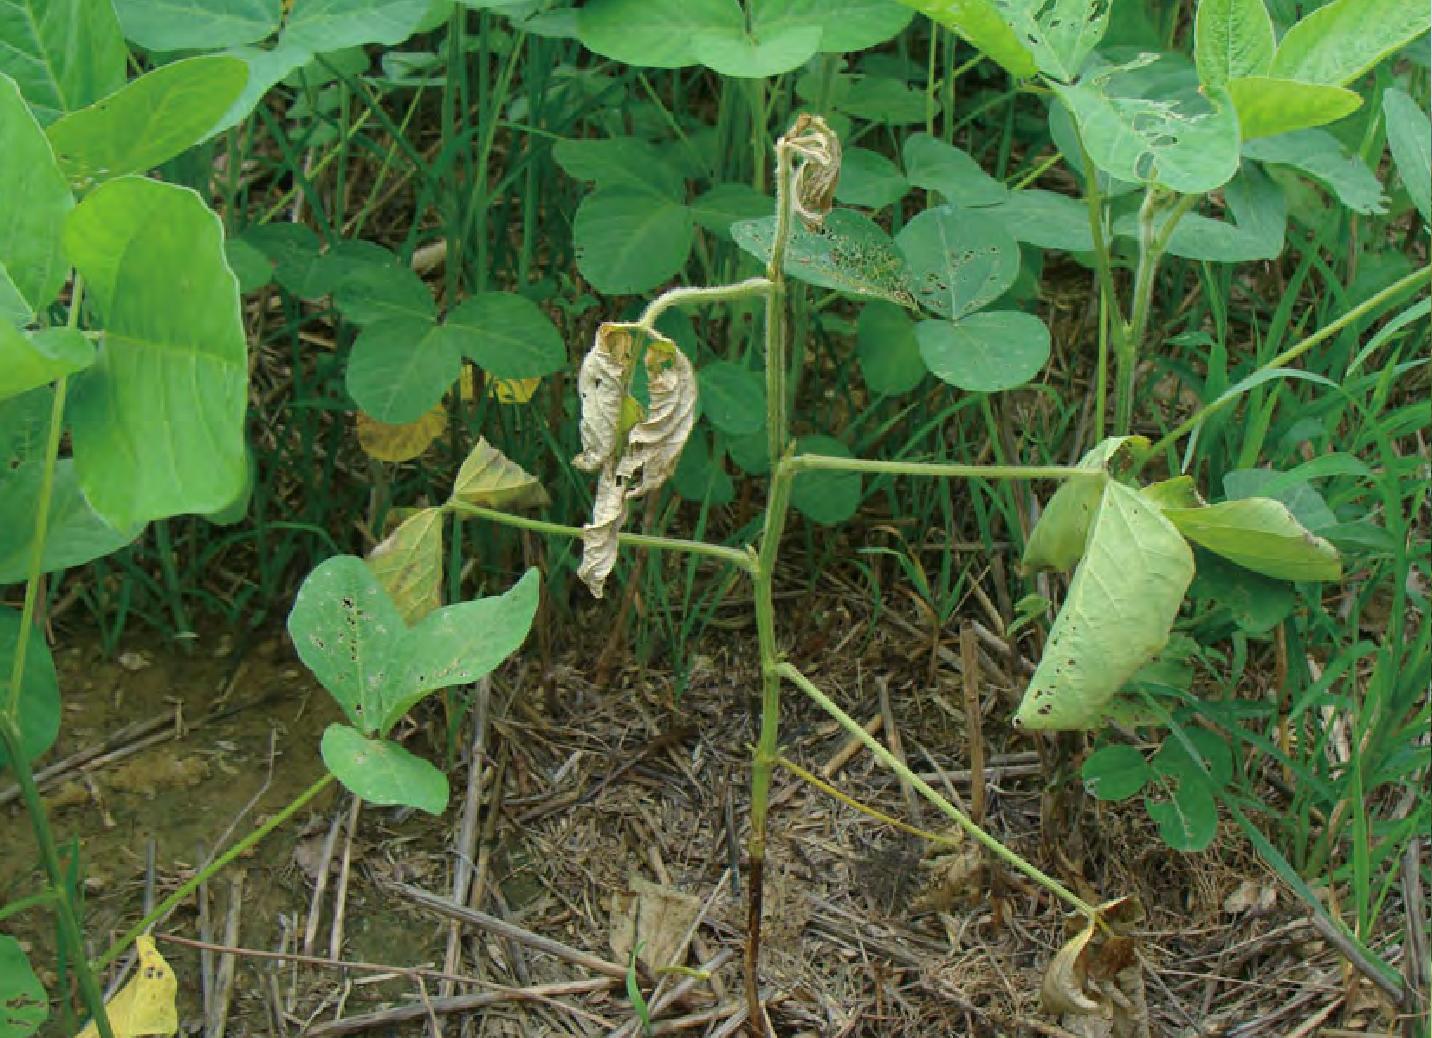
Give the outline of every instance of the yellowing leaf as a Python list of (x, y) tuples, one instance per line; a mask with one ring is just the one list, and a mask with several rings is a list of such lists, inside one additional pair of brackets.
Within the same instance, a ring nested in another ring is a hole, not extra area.
[[(178, 1029), (178, 1018), (175, 1003), (177, 992), (177, 980), (171, 967), (158, 952), (151, 937), (141, 936), (136, 939), (138, 962), (134, 975), (106, 1004), (106, 1013), (116, 1038), (138, 1038), (150, 1035), (173, 1035)], [(91, 1020), (75, 1038), (98, 1038), (98, 1027)]]
[(488, 384), (488, 393), (500, 403), (506, 405), (519, 405), (529, 403), (541, 381), (540, 376), (526, 379), (491, 379)]
[(411, 626), (441, 605), (441, 587), (443, 572), (442, 510), (436, 508), (425, 508), (406, 519), (394, 532), (375, 547), (365, 561), (393, 600), (405, 622)]
[[(1065, 481), (1050, 499), (1031, 532), (1022, 559), (1022, 566), (1028, 570), (1049, 569), (1064, 572), (1074, 566), (1083, 555), (1090, 525), (1100, 502), (1106, 480), (1087, 478), (1073, 478)], [(1147, 449), (1150, 441), (1140, 436), (1108, 437), (1086, 453), (1077, 464), (1079, 468), (1107, 472), (1118, 469)]]
[(1269, 498), (1254, 497), (1228, 501), (1205, 507), (1164, 508), (1164, 514), (1186, 538), (1241, 566), (1273, 578), (1293, 581), (1338, 579), (1341, 574), (1340, 556), (1333, 544), (1305, 529), (1282, 502)]
[(356, 417), (357, 436), (364, 452), (377, 460), (389, 462), (404, 462), (420, 456), (443, 432), (447, 423), (446, 405), (440, 403), (414, 422), (399, 424), (382, 423), (360, 411)]
[(1177, 529), (1137, 491), (1112, 480), (1106, 484), (1090, 533), (1084, 558), (1077, 567), (1065, 601), (1052, 628), (1043, 658), (1032, 678), (1014, 721), (1018, 725), (1037, 730), (1085, 730), (1102, 722), (1106, 705), (1127, 681), (1163, 647), (1194, 572), (1193, 553)]
[(479, 438), (461, 467), (454, 485), (452, 499), (476, 505), (504, 510), (532, 507), (539, 508), (549, 504), (549, 498), (537, 479), (490, 445), (484, 438)]

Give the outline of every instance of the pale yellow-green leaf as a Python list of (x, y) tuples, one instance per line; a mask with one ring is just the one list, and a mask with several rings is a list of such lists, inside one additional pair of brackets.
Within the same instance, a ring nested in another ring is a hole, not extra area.
[(460, 468), (451, 498), (470, 504), (504, 510), (545, 507), (549, 502), (548, 495), (535, 477), (494, 448), (483, 438), (479, 438)]
[(443, 573), (442, 510), (437, 508), (424, 508), (407, 518), (395, 531), (376, 546), (365, 561), (396, 605), (404, 621), (411, 626), (441, 605), (441, 588)]
[[(1022, 560), (1024, 569), (1067, 571), (1083, 556), (1090, 523), (1102, 496), (1105, 479), (1073, 478), (1065, 481), (1050, 499), (1031, 532)], [(1118, 469), (1147, 449), (1150, 441), (1140, 436), (1121, 436), (1104, 439), (1081, 458), (1077, 467), (1107, 473)]]
[(1181, 475), (1166, 480), (1150, 484), (1141, 488), (1140, 493), (1148, 500), (1161, 509), (1180, 508), (1196, 508), (1204, 505), (1191, 476)]
[(1322, 125), (1341, 119), (1361, 106), (1362, 100), (1358, 94), (1341, 86), (1300, 82), (1267, 76), (1245, 76), (1229, 79), (1227, 88), (1237, 113), (1242, 140), (1249, 140)]
[(1163, 647), (1194, 572), (1193, 553), (1174, 525), (1136, 491), (1112, 480), (1105, 485), (1083, 559), (1077, 567), (1066, 598), (1053, 626), (1042, 658), (1015, 717), (1016, 725), (1038, 730), (1084, 730), (1101, 722), (1108, 702), (1134, 674)]
[(1282, 502), (1268, 498), (1244, 498), (1204, 507), (1165, 508), (1164, 514), (1187, 539), (1243, 567), (1273, 578), (1293, 581), (1314, 580), (1338, 580), (1341, 575), (1340, 555), (1332, 544), (1304, 528)]
[(356, 429), (359, 442), (365, 453), (377, 460), (395, 463), (407, 461), (420, 456), (442, 434), (447, 424), (446, 406), (440, 403), (414, 422), (399, 424), (383, 423), (360, 411), (356, 417)]

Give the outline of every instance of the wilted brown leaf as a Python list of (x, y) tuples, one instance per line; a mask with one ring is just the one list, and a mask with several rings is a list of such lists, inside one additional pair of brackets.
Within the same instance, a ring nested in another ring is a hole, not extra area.
[(615, 957), (624, 963), (628, 960), (634, 947), (639, 947), (638, 960), (651, 971), (684, 964), (691, 929), (700, 912), (700, 899), (633, 875), (629, 883), (630, 891), (614, 895), (612, 902), (610, 943)]

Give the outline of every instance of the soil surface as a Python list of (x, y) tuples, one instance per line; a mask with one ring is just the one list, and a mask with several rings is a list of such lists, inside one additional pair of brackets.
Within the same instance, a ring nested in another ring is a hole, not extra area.
[[(596, 1035), (641, 1033), (622, 978), (640, 941), (638, 978), (660, 1034), (741, 1034), (747, 809), (754, 633), (733, 620), (707, 632), (678, 703), (672, 676), (653, 664), (619, 663), (600, 687), (590, 677), (607, 632), (578, 622), (591, 642), (543, 665), (533, 651), (503, 667), (485, 686), (429, 701), (397, 733), (409, 748), (448, 768), (453, 794), (444, 817), (364, 805), (333, 785), (154, 928), (180, 982), (181, 1031), (204, 1034), (205, 1011), (227, 1017), (227, 1035), (384, 1034)], [(982, 710), (986, 827), (1014, 850), (1091, 901), (1137, 895), (1146, 916), (1133, 930), (1137, 1004), (1107, 1025), (1041, 1009), (1041, 979), (1068, 926), (1061, 902), (971, 845), (794, 689), (785, 691), (782, 754), (869, 808), (946, 837), (938, 847), (857, 811), (784, 769), (773, 784), (762, 979), (772, 1028), (783, 1035), (1342, 1035), (1393, 1031), (1386, 1005), (1327, 948), (1232, 827), (1203, 855), (1180, 855), (1163, 847), (1139, 803), (1111, 807), (1087, 801), (1074, 777), (1082, 741), (1017, 738), (1006, 724), (1027, 663), (995, 638), (983, 642), (976, 694)], [(339, 712), (278, 631), (238, 641), (219, 633), (199, 638), (186, 652), (135, 636), (110, 660), (81, 632), (60, 632), (57, 660), (66, 704), (61, 742), (36, 767), (109, 744), (111, 752), (63, 773), (44, 787), (59, 838), (77, 850), (93, 956), (216, 853), (261, 824), (324, 774), (318, 740)], [(917, 614), (875, 613), (837, 587), (813, 600), (785, 600), (787, 626), (803, 620), (791, 659), (953, 802), (969, 810), (972, 791), (958, 629), (931, 636)], [(0, 903), (40, 889), (31, 832), (22, 809), (0, 799)], [(49, 917), (33, 910), (5, 923), (27, 945), (49, 990), (58, 984)], [(302, 962), (201, 952), (185, 941), (311, 956)], [(458, 925), (440, 910), (452, 900), (456, 876), (478, 916)], [(482, 729), (478, 781), (469, 789), (476, 728)], [(234, 973), (227, 1009), (222, 1005), (226, 967)], [(137, 735), (115, 737), (136, 722), (153, 722)], [(655, 971), (658, 955), (686, 972)]]

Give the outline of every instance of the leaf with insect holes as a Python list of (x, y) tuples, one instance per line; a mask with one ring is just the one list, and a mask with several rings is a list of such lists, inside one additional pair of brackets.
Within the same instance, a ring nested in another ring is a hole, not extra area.
[[(1022, 559), (1022, 566), (1028, 570), (1068, 571), (1083, 556), (1090, 526), (1101, 499), (1106, 478), (1072, 478), (1064, 481), (1046, 505), (1030, 534)], [(1106, 473), (1147, 449), (1150, 441), (1140, 436), (1108, 437), (1086, 453), (1077, 464), (1079, 468)]]
[(405, 623), (412, 625), (440, 606), (443, 569), (442, 510), (437, 508), (425, 508), (408, 517), (369, 553), (366, 562), (394, 602)]
[(1112, 5), (1100, 0), (1009, 0), (993, 0), (1005, 21), (1030, 50), (1040, 71), (1059, 80), (1070, 81), (1080, 72), (1088, 56), (1103, 37), (1108, 26)]
[(301, 586), (288, 620), (288, 629), (300, 658), (335, 699), (351, 721), (365, 736), (379, 733), (399, 645), (407, 633), (400, 612), (371, 569), (355, 556), (336, 556), (315, 567)]
[[(848, 209), (835, 209), (828, 215), (820, 231), (812, 231), (799, 224), (793, 227), (784, 263), (786, 273), (810, 284), (861, 297), (883, 299), (911, 308), (916, 305), (911, 289), (908, 265), (890, 237), (868, 217)], [(731, 235), (740, 247), (763, 262), (769, 262), (775, 228), (774, 216), (732, 223)]]
[(171, 62), (141, 76), (112, 94), (84, 108), (69, 113), (50, 126), (47, 133), (61, 168), (72, 183), (86, 185), (127, 175), (145, 173), (207, 138), (220, 117), (240, 95), (249, 73), (245, 62), (228, 56), (208, 55)]
[[(138, 959), (135, 971), (122, 988), (105, 1003), (106, 1015), (116, 1038), (138, 1038), (150, 1035), (171, 1035), (177, 1032), (179, 1023), (176, 1005), (177, 978), (172, 968), (156, 949), (154, 938), (142, 934), (134, 941)], [(76, 1034), (76, 1038), (99, 1038), (98, 1026), (92, 1020)]]
[(367, 737), (348, 725), (334, 723), (327, 728), (321, 740), (321, 751), (325, 764), (345, 787), (362, 799), (378, 805), (398, 805), (415, 807), (433, 815), (440, 815), (448, 804), (449, 788), (446, 776), (429, 762), (418, 757), (396, 742)]
[(1164, 508), (1164, 514), (1187, 539), (1243, 567), (1273, 578), (1294, 581), (1339, 579), (1341, 575), (1340, 555), (1332, 544), (1304, 528), (1283, 503), (1269, 498), (1251, 497), (1202, 507), (1186, 508)]
[(941, 206), (919, 213), (900, 231), (895, 243), (908, 264), (914, 295), (926, 309), (955, 321), (991, 303), (1012, 285), (1020, 270), (1019, 246), (997, 220), (978, 212)]
[(410, 629), (373, 571), (355, 556), (336, 556), (319, 565), (303, 583), (289, 616), (288, 630), (301, 659), (336, 700), (354, 726), (365, 736), (382, 735), (431, 690), (478, 680), (519, 647), (530, 628), (538, 600), (539, 578), (535, 568), (503, 595), (447, 606), (429, 613)]
[(452, 499), (479, 506), (503, 510), (544, 507), (551, 502), (546, 492), (537, 479), (480, 437), (462, 464), (453, 486)]
[(48, 1015), (48, 998), (42, 985), (34, 973), (24, 949), (15, 938), (0, 934), (0, 1038), (27, 1038), (39, 1028)]
[(1124, 65), (1097, 67), (1084, 74), (1075, 85), (1050, 84), (1073, 116), (1091, 160), (1101, 170), (1121, 180), (1157, 185), (1186, 194), (1199, 194), (1216, 189), (1231, 179), (1238, 169), (1240, 137), (1238, 118), (1232, 101), (1224, 89), (1210, 89), (1200, 94), (1196, 78), (1185, 84), (1173, 77), (1177, 90), (1164, 86), (1156, 97), (1141, 96), (1151, 77), (1160, 75), (1164, 64), (1157, 55), (1147, 54)]
[(1015, 724), (1034, 730), (1085, 730), (1102, 722), (1105, 705), (1135, 673), (1163, 647), (1194, 571), (1193, 554), (1176, 528), (1151, 504), (1132, 489), (1112, 480), (1106, 482), (1091, 527), (1084, 557), (1076, 569), (1067, 596), (1051, 630), (1043, 658), (1031, 680), (1015, 718)]

